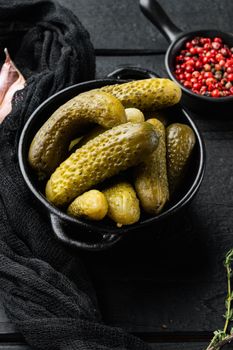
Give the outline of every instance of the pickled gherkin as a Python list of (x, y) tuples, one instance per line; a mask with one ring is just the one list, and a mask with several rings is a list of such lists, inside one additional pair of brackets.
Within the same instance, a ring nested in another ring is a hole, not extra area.
[(146, 122), (140, 123), (134, 123), (128, 122), (106, 131), (90, 141), (82, 147), (78, 149), (67, 159), (59, 166), (51, 176), (46, 186), (46, 196), (49, 201), (58, 206), (63, 206), (68, 204), (76, 197), (97, 184), (110, 177), (117, 174), (122, 171), (141, 162), (145, 157), (154, 151), (158, 144), (158, 138), (153, 126)]
[(164, 206), (169, 199), (169, 194), (167, 174), (166, 155), (166, 141), (165, 128), (163, 124), (157, 119), (153, 118), (154, 119), (148, 119), (147, 122), (153, 125), (156, 131), (159, 136), (159, 142), (158, 146), (151, 155), (147, 157), (145, 161), (137, 166), (135, 170), (135, 186), (137, 194), (140, 200), (141, 205), (146, 212), (155, 215), (159, 214), (162, 210)]
[(125, 108), (131, 108), (133, 107), (143, 111), (152, 111), (161, 109), (172, 106), (180, 101), (181, 95), (181, 90), (179, 86), (175, 83), (169, 79), (155, 78), (151, 78), (153, 79), (148, 79), (132, 81), (127, 83), (120, 84), (116, 84), (103, 87), (99, 90), (107, 92), (113, 95), (118, 99), (119, 99)]
[(107, 129), (126, 122), (126, 118), (125, 111), (120, 101), (110, 94), (98, 90), (85, 92), (73, 98), (58, 108), (42, 126), (36, 134), (30, 146), (28, 157), (30, 165), (41, 177), (43, 176), (50, 175), (64, 159), (68, 151), (70, 143), (74, 138), (83, 134), (89, 125), (96, 123)]
[(119, 181), (107, 188), (103, 192), (106, 197), (108, 204), (108, 211), (107, 215), (116, 222), (118, 227), (120, 227), (123, 225), (129, 225), (135, 223), (139, 220), (140, 216), (140, 212), (139, 201), (137, 198), (135, 191), (132, 185), (125, 181)]
[(185, 175), (186, 170), (190, 160), (191, 154), (195, 144), (195, 135), (192, 129), (188, 125), (177, 123), (175, 123), (168, 126), (166, 130), (167, 138), (167, 159), (168, 173), (168, 177), (170, 192), (173, 193), (180, 185)]
[(91, 220), (101, 220), (106, 216), (108, 209), (108, 203), (106, 198), (103, 193), (97, 190), (93, 189), (84, 193), (76, 198), (75, 199), (69, 206), (67, 210), (67, 213), (72, 216), (79, 218), (85, 218)]

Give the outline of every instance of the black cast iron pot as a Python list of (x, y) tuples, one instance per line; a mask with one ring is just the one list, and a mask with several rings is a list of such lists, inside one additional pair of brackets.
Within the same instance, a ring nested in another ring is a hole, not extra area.
[(175, 66), (175, 59), (186, 42), (197, 36), (214, 38), (215, 37), (221, 37), (225, 43), (229, 45), (229, 47), (233, 47), (233, 34), (224, 32), (214, 29), (193, 31), (189, 32), (182, 32), (170, 19), (160, 5), (156, 0), (140, 0), (140, 6), (143, 13), (160, 31), (166, 38), (170, 44), (165, 55), (165, 64), (169, 77), (181, 87), (183, 93), (181, 103), (186, 107), (204, 117), (210, 117), (214, 116), (225, 117), (232, 115), (233, 105), (233, 96), (216, 98), (198, 95), (183, 86), (176, 78), (174, 74)]
[(167, 112), (168, 116), (171, 115), (173, 121), (185, 123), (192, 128), (196, 136), (196, 142), (188, 174), (182, 188), (166, 207), (162, 213), (155, 217), (150, 216), (142, 213), (140, 221), (133, 225), (117, 228), (115, 224), (109, 220), (105, 220), (100, 222), (93, 222), (86, 220), (76, 219), (68, 215), (48, 202), (44, 195), (45, 183), (40, 183), (28, 164), (28, 152), (30, 144), (35, 134), (42, 125), (54, 111), (68, 100), (80, 93), (107, 85), (125, 82), (127, 80), (119, 80), (115, 77), (129, 79), (135, 78), (138, 79), (155, 77), (156, 75), (150, 71), (137, 68), (122, 68), (115, 71), (108, 76), (115, 78), (90, 81), (71, 86), (57, 93), (49, 98), (40, 105), (31, 116), (25, 125), (20, 138), (18, 153), (20, 169), (29, 189), (44, 209), (49, 216), (52, 228), (55, 235), (59, 240), (72, 247), (90, 250), (100, 250), (108, 248), (117, 242), (128, 232), (134, 230), (141, 231), (146, 225), (157, 225), (160, 221), (169, 217), (174, 214), (189, 203), (196, 193), (201, 183), (204, 174), (205, 156), (203, 141), (195, 124), (187, 112), (181, 109), (179, 105), (171, 108)]

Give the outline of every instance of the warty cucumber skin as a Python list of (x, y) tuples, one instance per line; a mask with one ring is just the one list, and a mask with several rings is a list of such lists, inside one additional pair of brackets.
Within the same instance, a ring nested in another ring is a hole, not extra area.
[(107, 212), (108, 217), (115, 221), (118, 227), (120, 227), (123, 225), (130, 225), (136, 223), (140, 218), (140, 210), (139, 201), (136, 195), (136, 193), (132, 185), (125, 181), (118, 181), (102, 191), (106, 197), (108, 204), (108, 214)]
[(129, 122), (118, 126), (106, 131), (95, 138), (82, 147), (78, 149), (55, 170), (46, 186), (46, 198), (56, 206), (64, 206), (70, 203), (76, 197), (97, 184), (108, 178), (113, 176), (124, 170), (141, 162), (143, 158), (153, 152), (158, 143), (158, 138), (153, 126), (146, 122), (140, 123), (133, 123)]
[(169, 199), (169, 191), (167, 174), (166, 155), (166, 137), (165, 128), (163, 124), (157, 119), (153, 118), (154, 119), (148, 119), (147, 122), (152, 124), (156, 131), (159, 136), (159, 141), (158, 146), (154, 152), (142, 163), (138, 165), (135, 169), (135, 186), (136, 192), (140, 200), (141, 205), (144, 210), (149, 214), (156, 215), (160, 213), (165, 205)]
[(174, 193), (175, 190), (180, 186), (185, 175), (185, 173), (193, 148), (194, 148), (196, 139), (193, 131), (188, 125), (177, 123), (175, 123), (168, 126), (166, 130), (167, 140), (167, 159), (168, 177), (170, 193)]
[(179, 86), (175, 83), (169, 79), (157, 78), (138, 80), (126, 83), (107, 86), (103, 87), (99, 90), (107, 92), (113, 95), (118, 99), (119, 99), (125, 108), (131, 108), (133, 107), (143, 111), (153, 111), (169, 107), (179, 102), (181, 97), (181, 90)]
[(73, 98), (57, 109), (43, 125), (36, 134), (32, 142), (29, 150), (28, 159), (31, 167), (38, 173), (43, 176), (50, 175), (64, 159), (68, 151), (69, 145), (72, 139), (78, 135), (80, 136), (86, 129), (88, 125), (96, 123), (107, 129), (126, 122), (126, 117), (124, 109), (120, 101), (110, 94), (100, 91), (91, 91), (80, 94)]

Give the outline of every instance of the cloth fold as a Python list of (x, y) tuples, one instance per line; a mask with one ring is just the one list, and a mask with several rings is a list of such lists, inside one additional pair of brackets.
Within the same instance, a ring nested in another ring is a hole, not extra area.
[[(102, 349), (149, 349), (148, 345), (116, 328), (109, 327), (103, 324), (94, 291), (80, 259), (62, 246), (53, 236), (49, 222), (37, 206), (36, 202), (28, 190), (20, 173), (17, 156), (18, 141), (23, 125), (38, 105), (54, 93), (72, 84), (94, 78), (95, 66), (94, 52), (88, 34), (76, 17), (68, 10), (51, 1), (35, 0), (12, 0), (8, 2), (0, 0), (0, 53), (7, 46), (14, 61), (27, 80), (27, 86), (14, 95), (12, 112), (8, 115), (0, 126), (0, 293), (7, 315), (23, 334), (26, 340), (33, 348), (47, 350), (64, 349)], [(0, 60), (4, 61), (4, 54), (0, 55)]]

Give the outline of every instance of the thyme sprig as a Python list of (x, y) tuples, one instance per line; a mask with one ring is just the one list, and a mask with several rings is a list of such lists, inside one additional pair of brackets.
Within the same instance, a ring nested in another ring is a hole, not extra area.
[(224, 316), (225, 320), (225, 322), (223, 330), (218, 330), (214, 332), (214, 335), (209, 345), (206, 350), (220, 350), (224, 345), (233, 341), (233, 328), (230, 329), (230, 323), (233, 322), (233, 309), (232, 305), (233, 297), (232, 285), (231, 281), (232, 275), (233, 253), (233, 249), (227, 253), (225, 258), (224, 265), (226, 269), (227, 275), (227, 296), (225, 304), (226, 308), (226, 311)]

